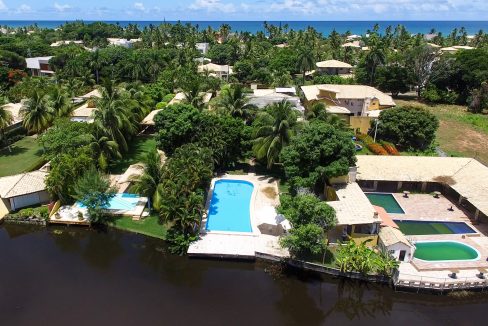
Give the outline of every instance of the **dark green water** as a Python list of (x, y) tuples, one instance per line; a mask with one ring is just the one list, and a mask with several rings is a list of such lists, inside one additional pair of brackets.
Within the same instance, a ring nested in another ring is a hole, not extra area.
[(361, 284), (287, 270), (279, 274), (279, 268), (261, 262), (253, 263), (192, 259), (170, 255), (161, 241), (111, 230), (107, 233), (78, 228), (41, 229), (4, 225), (0, 230), (0, 325), (271, 325), (481, 325), (486, 322), (486, 312), (488, 308), (488, 296), (478, 294), (468, 299), (414, 294), (396, 293), (387, 287)]
[(392, 194), (374, 193), (366, 193), (366, 195), (371, 203), (374, 205), (379, 206), (384, 208), (387, 213), (403, 214), (405, 213)]
[(419, 242), (415, 244), (416, 248), (414, 255), (414, 257), (424, 260), (431, 261), (458, 260), (472, 260), (478, 258), (478, 253), (472, 248), (468, 246), (461, 243), (456, 242), (442, 241), (437, 241), (435, 242)]

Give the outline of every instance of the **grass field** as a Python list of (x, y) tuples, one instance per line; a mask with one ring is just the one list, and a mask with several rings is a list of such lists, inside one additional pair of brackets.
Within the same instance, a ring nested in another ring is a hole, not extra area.
[(142, 161), (146, 153), (152, 148), (156, 147), (156, 139), (152, 136), (146, 136), (144, 137), (138, 137), (132, 140), (131, 144), (129, 145), (129, 149), (128, 153), (123, 154), (123, 158), (114, 163), (110, 168), (110, 173), (115, 174), (120, 174), (124, 173), (127, 168), (131, 165)]
[(110, 226), (119, 229), (137, 233), (161, 239), (165, 239), (166, 234), (167, 230), (164, 225), (159, 224), (159, 217), (151, 215), (139, 221), (135, 221), (128, 217), (123, 217), (115, 219), (113, 223), (110, 223)]
[(440, 126), (437, 135), (437, 141), (440, 148), (448, 154), (452, 156), (461, 156), (474, 157), (484, 164), (488, 164), (488, 114), (473, 114), (467, 111), (466, 106), (448, 105), (426, 105), (413, 100), (396, 100), (397, 105), (411, 105), (420, 106), (428, 110), (437, 116), (440, 122)]
[(11, 145), (10, 147), (11, 151), (7, 148), (0, 151), (0, 177), (27, 172), (39, 167), (43, 163), (42, 154), (42, 150), (35, 138), (31, 136), (27, 136)]

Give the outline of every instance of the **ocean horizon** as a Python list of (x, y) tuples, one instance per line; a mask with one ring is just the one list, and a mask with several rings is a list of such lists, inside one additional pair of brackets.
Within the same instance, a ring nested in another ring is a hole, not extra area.
[[(278, 25), (283, 25), (288, 24), (290, 29), (299, 30), (303, 30), (310, 26), (313, 27), (322, 34), (327, 35), (335, 29), (338, 33), (344, 33), (348, 31), (354, 34), (362, 34), (366, 33), (368, 29), (372, 29), (375, 24), (379, 24), (382, 33), (388, 26), (396, 27), (398, 25), (404, 25), (410, 33), (429, 33), (433, 28), (444, 35), (448, 34), (455, 28), (459, 29), (463, 26), (469, 34), (474, 34), (481, 30), (488, 31), (488, 21), (386, 21), (268, 21), (269, 24)], [(229, 24), (233, 32), (246, 32), (255, 33), (259, 31), (264, 31), (264, 21), (182, 21), (182, 23), (190, 23), (193, 25), (198, 25), (200, 29), (204, 29), (209, 26), (217, 30), (222, 24)], [(23, 27), (36, 24), (42, 28), (56, 28), (67, 22), (73, 22), (77, 20), (0, 20), (0, 26), (19, 27)], [(112, 24), (118, 24), (123, 27), (132, 24), (136, 24), (142, 28), (151, 25), (158, 25), (164, 22), (171, 23), (175, 23), (178, 21), (167, 21), (163, 20), (159, 21), (115, 20), (82, 20), (86, 23), (91, 23), (99, 21)]]

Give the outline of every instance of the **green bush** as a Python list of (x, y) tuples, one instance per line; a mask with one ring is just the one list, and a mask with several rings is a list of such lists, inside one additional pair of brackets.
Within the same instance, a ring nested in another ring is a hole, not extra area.
[(156, 108), (158, 110), (165, 108), (168, 104), (169, 103), (162, 101), (164, 102), (161, 102), (157, 103)]
[(173, 94), (168, 94), (164, 96), (161, 102), (165, 102), (168, 103), (176, 96)]

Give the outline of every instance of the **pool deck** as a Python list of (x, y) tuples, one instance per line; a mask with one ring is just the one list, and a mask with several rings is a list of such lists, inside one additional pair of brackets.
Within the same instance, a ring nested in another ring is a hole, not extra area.
[[(225, 175), (212, 180), (212, 187), (216, 181), (223, 179), (250, 181), (254, 186), (250, 207), (251, 226), (253, 231), (248, 233), (234, 232), (206, 231), (206, 213), (202, 218), (199, 240), (191, 244), (187, 252), (189, 256), (226, 258), (255, 259), (257, 254), (271, 255), (277, 257), (289, 257), (288, 251), (280, 247), (279, 242), (279, 237), (260, 233), (258, 226), (259, 215), (263, 208), (270, 206), (275, 207), (279, 205), (278, 186), (275, 179), (250, 173), (246, 175)], [(270, 187), (274, 189), (276, 196), (272, 198), (263, 191)], [(209, 193), (206, 206), (207, 213), (211, 199), (211, 193)]]
[[(412, 243), (419, 241), (443, 241), (448, 240), (461, 242), (474, 248), (480, 253), (480, 259), (475, 261), (457, 261), (445, 262), (425, 261), (413, 258), (409, 263), (400, 263), (398, 276), (395, 282), (396, 286), (422, 289), (466, 289), (484, 287), (488, 287), (488, 278), (480, 279), (477, 275), (482, 269), (488, 269), (488, 224), (473, 224), (467, 214), (457, 205), (442, 195), (437, 198), (430, 194), (410, 194), (407, 198), (401, 193), (393, 193), (394, 197), (404, 210), (406, 214), (398, 214), (388, 213), (393, 220), (429, 221), (442, 222), (463, 222), (477, 232), (472, 234), (444, 234), (422, 235), (406, 235), (407, 239)], [(458, 271), (456, 280), (450, 277), (451, 271)]]

